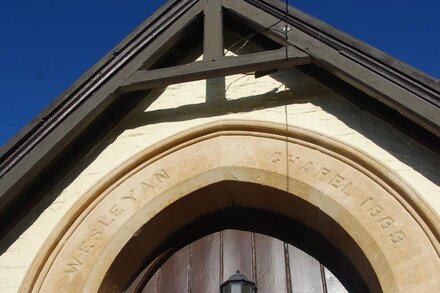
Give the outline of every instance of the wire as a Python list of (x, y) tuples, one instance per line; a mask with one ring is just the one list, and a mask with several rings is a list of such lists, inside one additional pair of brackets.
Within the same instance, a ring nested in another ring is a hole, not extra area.
[[(285, 147), (286, 155), (286, 163), (285, 161), (286, 167), (286, 191), (289, 192), (290, 179), (289, 168), (289, 143), (288, 136), (289, 126), (288, 113), (288, 109), (287, 104), (284, 105), (285, 115), (285, 123), (286, 143)], [(286, 6), (285, 23), (285, 27), (284, 31), (286, 44), (285, 47), (285, 54), (286, 62), (288, 59), (288, 25), (287, 20), (288, 16), (289, 6), (288, 0), (286, 0)]]
[(244, 44), (234, 53), (238, 53), (238, 51), (242, 49), (254, 36), (262, 33), (267, 30), (269, 30), (283, 21), (285, 19), (280, 19), (280, 20), (273, 24), (269, 26), (251, 34), (240, 39), (234, 43), (226, 50), (225, 55), (229, 52), (231, 52), (232, 49), (240, 43), (244, 41)]
[(277, 28), (272, 28), (269, 30), (280, 33), (285, 34), (284, 30)]
[[(290, 1), (286, 0), (286, 6), (285, 17), (279, 20), (273, 24), (249, 35), (242, 38), (235, 42), (227, 49), (226, 50), (225, 55), (233, 50), (233, 48), (242, 42), (244, 42), (238, 49), (235, 53), (237, 54), (240, 50), (244, 48), (252, 38), (256, 35), (263, 33), (264, 31), (271, 30), (283, 33), (286, 41), (286, 61), (288, 58), (288, 51), (287, 46), (288, 46), (287, 42), (288, 38), (287, 32), (288, 34), (288, 25), (287, 21), (289, 9), (289, 2)], [(280, 29), (273, 28), (273, 27), (284, 21), (285, 23), (285, 27), (284, 31)]]
[[(289, 2), (290, 1), (286, 0), (286, 9), (284, 18), (278, 20), (278, 21), (271, 25), (262, 29), (242, 38), (235, 42), (226, 50), (225, 55), (233, 50), (233, 48), (242, 42), (244, 43), (235, 51), (236, 55), (240, 50), (244, 48), (254, 36), (262, 33), (265, 31), (270, 30), (278, 32), (284, 34), (285, 40), (286, 41), (285, 48), (285, 54), (286, 62), (288, 59), (288, 29), (289, 27), (287, 22), (289, 9)], [(226, 94), (232, 84), (240, 80), (248, 75), (248, 73), (229, 84), (225, 91)], [(274, 27), (284, 21), (285, 23), (284, 30), (278, 28), (274, 28)], [(286, 127), (288, 127), (287, 118), (287, 107), (286, 110)]]
[(288, 23), (287, 23), (289, 8), (289, 2), (290, 1), (286, 0), (286, 6), (285, 23), (285, 29), (284, 31), (285, 35), (285, 39), (286, 43), (285, 48), (286, 62), (288, 59), (288, 50), (287, 45), (288, 47)]
[(225, 90), (225, 94), (227, 93), (229, 89), (232, 85), (240, 80), (249, 76), (249, 75), (253, 75), (249, 73), (247, 73), (242, 76), (233, 81), (227, 86)]

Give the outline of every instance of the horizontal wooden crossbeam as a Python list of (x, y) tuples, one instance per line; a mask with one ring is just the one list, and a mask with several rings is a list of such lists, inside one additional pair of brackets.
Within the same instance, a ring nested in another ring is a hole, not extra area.
[(153, 70), (140, 70), (136, 72), (119, 88), (119, 92), (124, 93), (147, 89), (179, 83), (212, 78), (236, 74), (275, 69), (287, 68), (311, 63), (311, 57), (307, 54), (293, 47), (289, 47), (286, 53), (286, 48), (239, 56), (221, 57), (208, 60), (199, 61), (189, 64)]

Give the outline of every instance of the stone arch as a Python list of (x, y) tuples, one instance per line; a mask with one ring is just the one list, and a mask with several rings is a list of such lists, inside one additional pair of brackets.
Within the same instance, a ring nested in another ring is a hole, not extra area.
[[(230, 180), (221, 180), (201, 188), (174, 202), (141, 227), (118, 254), (107, 272), (99, 292), (123, 291), (127, 286), (142, 269), (148, 266), (147, 279), (176, 251), (205, 235), (226, 229), (236, 229), (264, 234), (294, 245), (320, 260), (336, 274), (351, 292), (379, 292), (380, 288), (375, 272), (359, 247), (340, 225), (316, 207), (298, 197), (292, 197), (290, 193), (254, 182)], [(240, 173), (250, 176), (279, 176), (254, 169), (241, 169)], [(216, 173), (228, 173), (234, 170), (227, 168), (214, 170), (202, 176), (211, 177)], [(346, 254), (353, 257), (350, 261), (335, 245), (343, 246)], [(314, 219), (306, 224), (301, 219)], [(333, 245), (326, 237), (337, 241)], [(300, 188), (304, 188), (301, 184), (294, 182)], [(368, 290), (365, 279), (372, 290)], [(363, 271), (361, 277), (358, 267)], [(155, 239), (151, 239), (151, 235), (155, 235)], [(281, 176), (277, 180), (284, 180)], [(355, 260), (356, 266), (352, 265)]]
[[(282, 191), (307, 203), (339, 225), (360, 249), (375, 273), (381, 288), (387, 292), (401, 291), (432, 290), (439, 287), (437, 277), (440, 273), (439, 224), (437, 216), (410, 187), (391, 171), (359, 151), (325, 136), (302, 129), (269, 123), (234, 121), (224, 121), (210, 124), (185, 132), (140, 153), (108, 176), (106, 180), (94, 188), (73, 207), (54, 230), (30, 268), (21, 288), (25, 291), (40, 290), (47, 292), (57, 291), (66, 286), (82, 291), (97, 291), (115, 258), (128, 242), (139, 233), (139, 229), (174, 203), (199, 190), (216, 183), (226, 181), (251, 183)], [(231, 194), (212, 198), (215, 202), (211, 207), (219, 208), (237, 204), (257, 208), (268, 208), (272, 211), (297, 218), (318, 232), (346, 255), (364, 277), (368, 280), (368, 273), (361, 264), (356, 263), (360, 256), (352, 250), (353, 244), (330, 233), (332, 229), (325, 230), (326, 221), (317, 225), (311, 217), (294, 210), (288, 210), (291, 206), (262, 197), (242, 197)], [(187, 219), (204, 212), (209, 206), (202, 204), (182, 212), (184, 216), (161, 234), (156, 234), (148, 244), (152, 251)]]

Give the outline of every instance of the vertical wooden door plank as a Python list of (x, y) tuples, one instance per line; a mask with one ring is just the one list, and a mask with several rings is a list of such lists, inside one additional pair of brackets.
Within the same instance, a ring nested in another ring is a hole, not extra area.
[(192, 244), (191, 276), (191, 293), (218, 292), (220, 287), (220, 237), (219, 233), (215, 233), (200, 239)]
[(189, 253), (190, 249), (189, 245), (188, 245), (175, 253), (173, 256), (164, 263), (159, 271), (158, 293), (181, 292), (183, 293), (188, 291), (188, 275)]
[(321, 275), (320, 264), (316, 259), (306, 253), (291, 245), (290, 244), (288, 249), (289, 255), (290, 267), (292, 290), (293, 293), (316, 292), (324, 292)]
[(284, 244), (283, 242), (275, 238), (255, 233), (255, 244), (256, 268), (258, 292), (262, 293), (281, 292), (287, 292), (287, 283), (285, 263)]
[(252, 254), (251, 233), (249, 232), (234, 230), (224, 230), (223, 233), (223, 262), (224, 268), (223, 281), (227, 280), (231, 276), (238, 270), (252, 281)]

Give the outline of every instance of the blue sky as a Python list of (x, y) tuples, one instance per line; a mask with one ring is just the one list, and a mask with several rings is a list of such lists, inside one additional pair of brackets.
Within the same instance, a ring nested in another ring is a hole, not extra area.
[[(103, 1), (87, 0), (0, 0), (0, 147), (4, 144), (54, 100), (121, 40), (166, 1), (153, 0), (126, 0), (122, 1), (110, 0)], [(290, 4), (356, 37), (435, 77), (440, 79), (440, 16), (440, 1), (434, 0), (371, 0), (365, 1), (343, 0), (323, 0), (319, 1), (305, 0), (289, 0)]]

